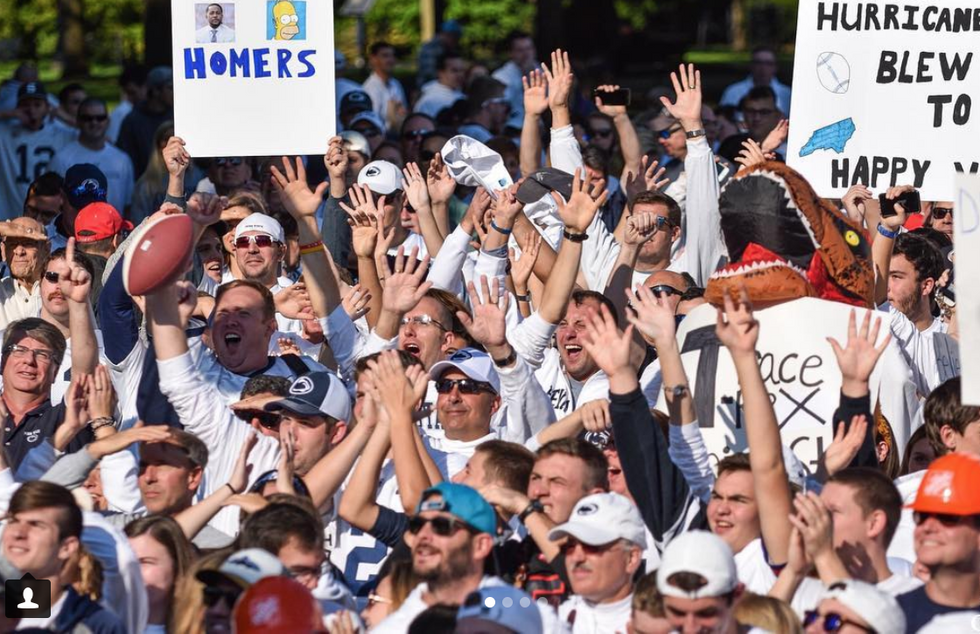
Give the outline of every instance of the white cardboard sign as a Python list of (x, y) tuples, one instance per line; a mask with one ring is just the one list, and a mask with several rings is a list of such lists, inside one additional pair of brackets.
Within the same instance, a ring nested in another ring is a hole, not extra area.
[(335, 134), (333, 3), (310, 0), (255, 0), (211, 3), (194, 0), (173, 0), (174, 117), (176, 134), (186, 140), (188, 152), (194, 157), (324, 154), (329, 138)]
[(821, 197), (841, 197), (851, 185), (862, 182), (878, 194), (895, 185), (912, 184), (920, 190), (924, 200), (953, 200), (955, 171), (978, 172), (980, 154), (969, 140), (980, 136), (980, 0), (910, 0), (906, 1), (800, 0), (794, 65), (792, 110), (787, 162), (811, 182)]
[(980, 406), (980, 175), (958, 175), (956, 181), (957, 191), (954, 199), (955, 277), (954, 282), (956, 293), (956, 310), (959, 327), (959, 343), (961, 370), (961, 398), (964, 405)]

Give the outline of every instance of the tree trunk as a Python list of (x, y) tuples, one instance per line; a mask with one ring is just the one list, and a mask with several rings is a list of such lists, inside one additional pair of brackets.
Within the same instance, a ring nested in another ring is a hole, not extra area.
[(85, 30), (83, 18), (84, 12), (84, 0), (58, 0), (59, 19), (60, 23), (59, 48), (63, 62), (63, 78), (80, 78), (88, 75), (88, 64), (85, 40)]
[(172, 16), (170, 0), (145, 0), (144, 42), (145, 48), (144, 58), (147, 68), (151, 68), (161, 65), (172, 66)]
[(747, 49), (746, 22), (744, 0), (733, 0), (731, 6), (731, 43), (734, 50), (741, 51)]

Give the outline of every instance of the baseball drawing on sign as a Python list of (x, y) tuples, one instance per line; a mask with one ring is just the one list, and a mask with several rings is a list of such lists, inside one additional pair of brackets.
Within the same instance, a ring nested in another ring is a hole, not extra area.
[(836, 94), (843, 94), (848, 91), (850, 79), (850, 66), (847, 60), (843, 55), (833, 52), (823, 52), (818, 55), (816, 65), (816, 71), (819, 82), (827, 91)]
[(856, 128), (852, 119), (848, 118), (816, 130), (800, 151), (799, 156), (804, 157), (818, 150), (832, 149), (838, 154), (842, 153), (847, 143), (854, 135)]

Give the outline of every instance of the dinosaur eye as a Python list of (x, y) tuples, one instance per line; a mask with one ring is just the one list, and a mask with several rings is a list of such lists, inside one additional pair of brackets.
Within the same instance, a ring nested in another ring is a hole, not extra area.
[(288, 25), (290, 22), (290, 16), (286, 15), (282, 15), (284, 16), (281, 16), (280, 21), (283, 25)]
[(856, 232), (852, 230), (847, 230), (844, 235), (845, 240), (850, 246), (855, 247), (859, 245), (860, 241), (860, 237)]

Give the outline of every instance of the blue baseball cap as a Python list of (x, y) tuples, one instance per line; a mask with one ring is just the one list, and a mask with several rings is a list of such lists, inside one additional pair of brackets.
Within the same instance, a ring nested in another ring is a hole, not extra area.
[(480, 631), (476, 629), (468, 629), (466, 621), (480, 621), (498, 624), (518, 634), (539, 634), (543, 632), (543, 627), (541, 615), (535, 603), (529, 594), (517, 588), (504, 585), (481, 588), (469, 594), (457, 612), (457, 632)]
[(273, 412), (284, 410), (303, 416), (326, 416), (342, 421), (348, 421), (351, 416), (351, 406), (350, 397), (341, 380), (329, 371), (313, 372), (297, 377), (291, 384), (286, 398), (269, 403), (264, 407), (265, 411)]
[[(496, 515), (491, 505), (474, 489), (468, 486), (444, 481), (424, 491), (415, 513), (420, 513), (424, 511), (440, 511), (450, 513), (478, 531), (492, 535), (496, 535)], [(440, 500), (429, 499), (438, 495)]]
[(106, 202), (108, 185), (106, 176), (96, 165), (88, 163), (79, 163), (68, 168), (65, 174), (63, 185), (69, 204), (76, 210), (80, 210), (93, 202)]

